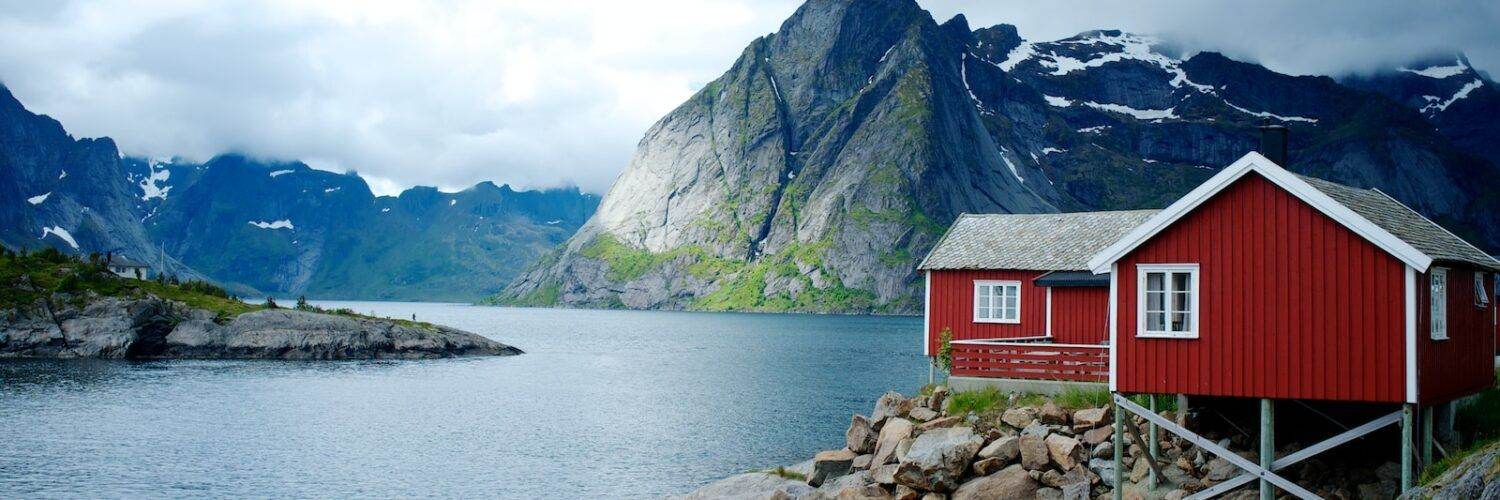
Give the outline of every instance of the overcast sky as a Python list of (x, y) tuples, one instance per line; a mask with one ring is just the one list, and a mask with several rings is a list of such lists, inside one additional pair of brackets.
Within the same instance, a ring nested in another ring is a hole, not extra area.
[[(113, 136), (127, 154), (205, 159), (229, 150), (266, 158), (299, 159), (331, 171), (358, 170), (383, 195), (417, 184), (454, 189), (487, 179), (526, 188), (576, 185), (602, 193), (628, 161), (645, 128), (726, 69), (751, 39), (775, 30), (800, 2), (785, 0), (639, 0), (630, 2), (551, 0), (417, 2), (228, 0), (211, 2), (95, 0), (63, 2), (0, 0), (0, 78), (31, 110), (55, 116), (77, 137)], [(1500, 2), (1299, 2), (1288, 0), (1241, 2), (1022, 2), (929, 0), (921, 2), (940, 22), (962, 11), (974, 27), (1011, 22), (1030, 40), (1050, 40), (1099, 27), (1159, 34), (1191, 48), (1218, 51), (1290, 74), (1327, 74), (1367, 70), (1450, 48), (1463, 49), (1478, 69), (1500, 69)]]

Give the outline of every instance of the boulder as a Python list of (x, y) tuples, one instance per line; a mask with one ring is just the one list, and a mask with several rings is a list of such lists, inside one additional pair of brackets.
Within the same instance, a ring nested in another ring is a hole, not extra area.
[(869, 470), (873, 455), (871, 454), (863, 454), (857, 456), (852, 463), (851, 468), (855, 470)]
[(1241, 474), (1243, 470), (1228, 461), (1217, 457), (1208, 461), (1206, 466), (1207, 470), (1205, 478), (1214, 482), (1221, 482)]
[(1001, 415), (1001, 421), (1006, 424), (1018, 429), (1024, 429), (1036, 420), (1036, 410), (1028, 407), (1009, 408)]
[(1091, 490), (1090, 485), (1084, 481), (1079, 483), (1069, 483), (1062, 487), (1060, 493), (1059, 500), (1090, 500), (1089, 494)]
[(846, 431), (846, 445), (848, 449), (856, 453), (869, 453), (873, 451), (875, 447), (877, 439), (877, 435), (870, 421), (861, 415), (856, 414), (852, 416), (850, 425)]
[(948, 496), (944, 494), (940, 493), (933, 492), (929, 492), (922, 495), (920, 500), (948, 500)]
[[(782, 476), (765, 472), (750, 472), (729, 477), (709, 484), (682, 496), (667, 496), (670, 500), (704, 500), (730, 498), (784, 499), (807, 498), (814, 489), (800, 481), (786, 478)], [(811, 470), (811, 460), (786, 468), (786, 470), (805, 473)]]
[(1139, 483), (1143, 481), (1150, 473), (1150, 465), (1149, 460), (1144, 458), (1136, 460), (1133, 468), (1128, 476), (1128, 480), (1132, 482)]
[(1051, 461), (1061, 470), (1068, 470), (1085, 461), (1087, 457), (1086, 451), (1077, 439), (1057, 434), (1051, 434), (1044, 440)]
[(962, 484), (952, 495), (952, 500), (1018, 499), (1033, 498), (1037, 494), (1038, 484), (1031, 477), (1029, 473), (1019, 465), (1013, 465), (996, 473), (971, 480)]
[(976, 461), (972, 464), (971, 469), (974, 475), (979, 476), (989, 475), (1005, 467), (1007, 462), (998, 458), (985, 458)]
[(1015, 460), (1019, 454), (1019, 438), (1015, 436), (1005, 436), (993, 441), (980, 450), (978, 454), (979, 458), (997, 458), (1004, 462), (1009, 462)]
[(923, 496), (921, 492), (904, 485), (898, 485), (895, 487), (894, 500), (920, 500)]
[(913, 423), (905, 419), (898, 418), (888, 420), (879, 432), (871, 465), (877, 466), (889, 463), (895, 459), (897, 444), (902, 440), (910, 437), (914, 429)]
[(1040, 487), (1034, 495), (1034, 500), (1060, 500), (1064, 497), (1062, 491), (1056, 488), (1048, 487)]
[(856, 486), (848, 486), (838, 490), (832, 498), (839, 500), (891, 500), (895, 497), (881, 486), (873, 484), (867, 484)]
[(1082, 441), (1090, 446), (1094, 446), (1112, 440), (1114, 428), (1110, 426), (1096, 428), (1091, 429), (1083, 433), (1082, 437)]
[(819, 487), (827, 480), (840, 477), (850, 473), (856, 454), (849, 449), (826, 451), (816, 454), (813, 460), (813, 470), (807, 481), (810, 486)]
[(954, 427), (928, 431), (916, 437), (896, 473), (896, 482), (922, 491), (950, 491), (957, 487), (971, 460), (980, 449), (984, 441), (968, 427)]
[(1073, 424), (1074, 428), (1079, 430), (1090, 429), (1104, 425), (1112, 418), (1111, 408), (1107, 407), (1102, 408), (1092, 408), (1075, 411), (1073, 414)]
[(958, 416), (950, 416), (932, 420), (918, 425), (916, 430), (924, 432), (932, 429), (952, 427), (957, 425), (963, 422), (963, 418)]
[[(1174, 489), (1169, 491), (1163, 496), (1163, 500), (1182, 500), (1187, 494), (1186, 490), (1178, 489)], [(1378, 498), (1376, 497), (1366, 497), (1369, 498)]]
[(1080, 465), (1068, 470), (1065, 472), (1060, 472), (1054, 469), (1043, 472), (1040, 481), (1044, 484), (1048, 486), (1061, 489), (1074, 484), (1083, 484), (1086, 488), (1099, 481), (1098, 476), (1094, 474), (1084, 466)]
[(903, 439), (896, 444), (895, 457), (898, 462), (904, 462), (909, 449), (911, 448), (915, 438), (908, 437), (908, 438)]
[(1027, 470), (1040, 470), (1046, 468), (1050, 461), (1048, 448), (1043, 437), (1032, 434), (1024, 434), (1018, 438), (1019, 453), (1022, 467)]
[(1068, 425), (1068, 414), (1054, 403), (1049, 401), (1042, 406), (1036, 417), (1045, 424), (1050, 425)]
[(1112, 488), (1116, 486), (1114, 483), (1114, 464), (1112, 460), (1100, 459), (1096, 459), (1089, 460), (1088, 465), (1089, 469), (1098, 475), (1104, 484)]
[(888, 419), (896, 417), (905, 417), (915, 405), (913, 400), (906, 398), (896, 391), (890, 391), (881, 396), (877, 401), (871, 416), (870, 420), (877, 425), (881, 425)]
[(945, 404), (950, 390), (945, 386), (937, 386), (929, 396), (927, 407), (941, 413), (945, 410)]
[(888, 464), (879, 466), (871, 469), (870, 473), (873, 481), (879, 484), (895, 484), (894, 476), (899, 466), (898, 464)]
[[(868, 494), (873, 493), (867, 490), (867, 486), (876, 486), (867, 471), (854, 472), (837, 478), (832, 478), (827, 482), (814, 490), (807, 498), (820, 499), (837, 499), (841, 498), (860, 499), (869, 499)], [(882, 495), (874, 498), (889, 498), (882, 488)]]
[(914, 420), (925, 422), (937, 418), (939, 413), (926, 407), (918, 407), (911, 410), (909, 417)]
[(1106, 441), (1096, 444), (1093, 448), (1090, 456), (1093, 458), (1104, 458), (1113, 459), (1113, 450), (1114, 450), (1112, 441)]

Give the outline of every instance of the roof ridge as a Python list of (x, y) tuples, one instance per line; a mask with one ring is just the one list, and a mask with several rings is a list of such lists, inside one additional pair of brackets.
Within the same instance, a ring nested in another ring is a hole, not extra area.
[(1436, 227), (1451, 237), (1467, 246), (1475, 251), (1479, 254), (1489, 258), (1497, 267), (1500, 267), (1500, 260), (1475, 246), (1463, 238), (1453, 233), (1445, 227), (1439, 224), (1417, 211), (1381, 190), (1377, 188), (1367, 189), (1379, 194), (1421, 218), (1423, 220)]

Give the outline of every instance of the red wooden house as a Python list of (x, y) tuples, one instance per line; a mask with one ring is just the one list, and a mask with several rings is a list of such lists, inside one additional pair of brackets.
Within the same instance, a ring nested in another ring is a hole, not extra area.
[[(1105, 382), (1108, 374), (1108, 277), (1088, 272), (1087, 259), (1154, 214), (1156, 210), (1054, 214), (962, 214), (919, 266), (927, 280), (927, 309), (923, 350), (933, 356), (941, 347), (942, 332), (951, 334), (952, 372), (956, 386), (981, 383), (976, 378), (1035, 381)], [(1037, 391), (1054, 391), (1066, 384), (1027, 383), (1002, 385), (1010, 388)]]
[[(1236, 463), (1248, 471), (1241, 484), (1256, 476), (1298, 496), (1312, 495), (1273, 473), (1285, 465), (1270, 444), (1272, 401), (1289, 399), (1394, 404), (1404, 409), (1366, 425), (1376, 428), (1403, 420), (1409, 446), (1414, 413), (1479, 391), (1494, 384), (1494, 299), (1487, 291), (1500, 262), (1380, 191), (1355, 188), (1291, 173), (1260, 154), (1250, 152), (1089, 260), (1091, 271), (1110, 275), (1111, 389), (1117, 393), (1194, 395), (1261, 399), (1263, 463), (1257, 466)], [(1148, 411), (1118, 397), (1117, 405), (1148, 418)], [(1408, 446), (1402, 456), (1409, 487), (1412, 453)], [(1430, 410), (1422, 412), (1424, 428), (1432, 422)]]

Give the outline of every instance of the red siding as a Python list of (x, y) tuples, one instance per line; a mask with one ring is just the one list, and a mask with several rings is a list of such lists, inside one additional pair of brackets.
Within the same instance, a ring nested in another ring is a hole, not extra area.
[(1433, 267), (1447, 267), (1448, 283), (1447, 316), (1447, 340), (1432, 340), (1430, 330), (1431, 307), (1430, 302), (1429, 273), (1417, 277), (1417, 345), (1418, 349), (1419, 401), (1423, 404), (1441, 403), (1477, 392), (1494, 383), (1493, 366), (1495, 347), (1492, 331), (1495, 303), (1493, 298), (1487, 308), (1476, 307), (1474, 289), (1474, 269), (1435, 263)]
[[(1033, 280), (1044, 272), (1037, 271), (941, 270), (931, 272), (931, 281), (928, 340), (930, 353), (938, 353), (938, 334), (945, 328), (951, 328), (954, 340), (1045, 336), (1045, 288), (1035, 286)], [(1020, 324), (978, 323), (973, 322), (974, 304), (974, 280), (1012, 280), (1021, 282)]]
[[(1109, 293), (1107, 287), (1052, 287), (1051, 291), (1052, 297), (1051, 331), (1055, 342), (1075, 344), (1103, 344), (1108, 338), (1108, 301)], [(1045, 294), (1047, 289), (1043, 288), (1041, 292)]]
[[(1119, 391), (1246, 397), (1395, 402), (1404, 400), (1404, 264), (1255, 173), (1225, 189), (1118, 262), (1117, 369)], [(1136, 338), (1136, 267), (1140, 263), (1195, 263), (1199, 265), (1199, 339)]]

